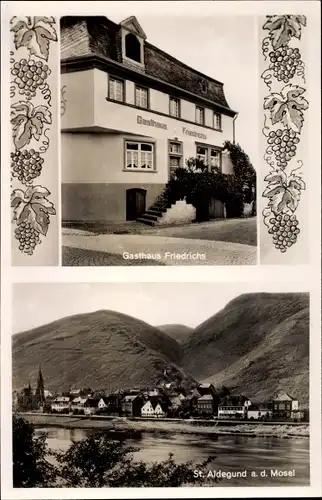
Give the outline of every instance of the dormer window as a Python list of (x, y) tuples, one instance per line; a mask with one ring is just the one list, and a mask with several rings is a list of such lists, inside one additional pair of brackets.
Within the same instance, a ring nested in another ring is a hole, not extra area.
[(139, 68), (144, 69), (144, 41), (146, 40), (146, 36), (136, 18), (133, 16), (120, 23), (121, 30), (122, 46), (122, 57), (123, 63), (129, 63)]
[(141, 63), (141, 44), (137, 37), (133, 34), (132, 33), (128, 33), (125, 37), (125, 56), (139, 63)]

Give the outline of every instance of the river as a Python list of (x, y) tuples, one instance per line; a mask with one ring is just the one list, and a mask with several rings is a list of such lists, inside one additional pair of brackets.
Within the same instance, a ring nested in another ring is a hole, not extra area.
[[(205, 477), (209, 471), (242, 472), (245, 477), (224, 478), (220, 482), (220, 486), (304, 486), (309, 485), (309, 439), (301, 438), (286, 439), (267, 437), (253, 437), (237, 435), (219, 435), (217, 439), (210, 435), (182, 434), (171, 433), (171, 434), (142, 433), (141, 437), (133, 439), (127, 439), (125, 443), (141, 449), (135, 453), (135, 458), (149, 463), (166, 459), (171, 451), (174, 455), (174, 459), (179, 463), (190, 460), (200, 463), (209, 456), (217, 457), (203, 472)], [(36, 433), (46, 432), (48, 446), (55, 450), (66, 450), (71, 442), (82, 439), (91, 433), (85, 429), (71, 429), (55, 427), (36, 428)], [(292, 476), (279, 476), (280, 472), (274, 471), (290, 471)], [(265, 470), (267, 477), (261, 477), (261, 472)], [(207, 482), (204, 486), (212, 486)]]

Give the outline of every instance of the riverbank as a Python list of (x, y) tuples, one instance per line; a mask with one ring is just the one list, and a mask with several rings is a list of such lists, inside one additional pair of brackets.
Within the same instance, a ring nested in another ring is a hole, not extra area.
[(285, 438), (309, 438), (309, 424), (291, 425), (287, 423), (276, 424), (258, 423), (256, 422), (231, 425), (216, 425), (216, 423), (208, 426), (195, 421), (173, 422), (158, 420), (130, 420), (122, 418), (115, 418), (100, 420), (82, 418), (75, 416), (66, 416), (35, 414), (19, 414), (29, 422), (38, 427), (46, 427), (51, 426), (72, 429), (82, 429), (135, 432), (156, 433), (202, 434), (213, 435), (237, 435)]

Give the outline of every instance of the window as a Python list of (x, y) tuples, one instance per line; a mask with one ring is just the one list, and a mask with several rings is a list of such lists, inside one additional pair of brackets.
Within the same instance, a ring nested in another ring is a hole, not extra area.
[(173, 116), (179, 118), (180, 116), (180, 103), (179, 99), (173, 98), (175, 97), (170, 97), (170, 116)]
[(219, 170), (220, 166), (220, 153), (219, 151), (215, 149), (211, 149), (210, 152), (210, 170), (213, 171), (218, 168)]
[(154, 170), (154, 159), (153, 155), (154, 151), (154, 145), (150, 143), (130, 142), (126, 142), (126, 151), (125, 170), (147, 170), (151, 171)]
[(118, 101), (123, 102), (124, 98), (123, 97), (124, 92), (123, 91), (123, 82), (122, 80), (118, 80), (114, 78), (109, 78), (109, 98)]
[(174, 174), (176, 169), (180, 167), (182, 164), (182, 157), (183, 153), (182, 148), (182, 143), (178, 142), (170, 141), (169, 144), (169, 163), (170, 177), (173, 177)]
[(136, 90), (135, 101), (136, 106), (142, 108), (148, 108), (148, 89), (141, 87), (136, 86)]
[(204, 122), (205, 112), (204, 108), (197, 106), (196, 107), (196, 123), (204, 125)]
[(205, 147), (203, 147), (197, 146), (197, 155), (198, 159), (202, 161), (206, 164), (208, 163), (208, 149)]
[(125, 36), (125, 56), (139, 63), (141, 62), (141, 46), (140, 42), (134, 34), (130, 33)]
[(196, 154), (197, 158), (201, 161), (206, 165), (208, 165), (209, 172), (210, 171), (216, 171), (216, 169), (221, 169), (221, 151), (218, 149), (210, 146), (202, 145), (197, 145)]
[(221, 120), (221, 114), (217, 113), (214, 113), (214, 127), (216, 130), (220, 130), (222, 129)]

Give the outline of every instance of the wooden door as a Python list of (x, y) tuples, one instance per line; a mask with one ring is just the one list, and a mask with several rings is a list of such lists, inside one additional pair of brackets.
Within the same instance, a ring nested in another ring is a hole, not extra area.
[(145, 212), (146, 208), (146, 190), (142, 189), (134, 188), (126, 191), (126, 220), (135, 220), (139, 217)]
[(224, 218), (224, 205), (221, 201), (214, 198), (212, 198), (210, 199), (209, 208), (209, 214), (211, 219), (218, 218)]

